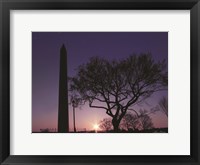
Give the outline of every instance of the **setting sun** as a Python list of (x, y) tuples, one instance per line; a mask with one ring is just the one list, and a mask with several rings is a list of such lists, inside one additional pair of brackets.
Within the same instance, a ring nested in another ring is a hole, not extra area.
[(93, 127), (95, 130), (96, 133), (99, 128), (99, 125), (98, 124), (94, 124)]

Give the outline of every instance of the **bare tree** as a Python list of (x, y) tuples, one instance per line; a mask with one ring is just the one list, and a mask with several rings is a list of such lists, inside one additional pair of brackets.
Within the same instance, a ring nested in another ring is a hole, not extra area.
[(140, 114), (138, 118), (140, 123), (140, 129), (145, 130), (154, 128), (153, 123), (151, 118), (148, 114), (148, 111), (146, 110), (140, 110), (139, 114), (140, 112)]
[(131, 129), (132, 130), (137, 130), (139, 125), (138, 116), (136, 115), (131, 114), (133, 113), (127, 113), (123, 118), (120, 125), (122, 129), (124, 129), (128, 131)]
[(103, 119), (101, 122), (100, 120), (99, 126), (102, 130), (106, 131), (106, 132), (112, 129), (112, 120), (110, 118), (107, 118)]
[(168, 117), (168, 99), (165, 97), (164, 97), (159, 101), (159, 105), (162, 112)]
[(115, 132), (118, 132), (120, 123), (122, 119), (125, 115), (130, 107), (139, 102), (151, 96), (155, 92), (162, 90), (166, 90), (167, 88), (168, 75), (166, 69), (166, 64), (165, 60), (159, 62), (155, 62), (150, 54), (142, 54), (139, 56), (134, 55), (127, 57), (129, 58), (119, 61), (109, 61), (96, 57), (91, 59), (87, 64), (81, 65), (78, 69), (77, 75), (74, 77), (72, 79), (71, 89), (77, 91), (80, 95), (83, 100), (88, 101), (91, 108), (97, 108), (103, 110), (112, 118), (112, 122)]
[(135, 114), (129, 113), (126, 114), (123, 118), (121, 124), (122, 128), (125, 128), (127, 130), (131, 129), (134, 130), (141, 130), (152, 129), (154, 127), (153, 124), (151, 117), (149, 116), (152, 112), (151, 110), (150, 112), (144, 109), (145, 110), (140, 109), (139, 112), (135, 111)]

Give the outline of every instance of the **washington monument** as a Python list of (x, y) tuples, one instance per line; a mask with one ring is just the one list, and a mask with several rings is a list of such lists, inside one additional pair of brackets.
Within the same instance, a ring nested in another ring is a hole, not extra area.
[(60, 65), (59, 82), (59, 99), (58, 116), (58, 133), (65, 133), (69, 132), (69, 120), (68, 115), (68, 89), (67, 72), (67, 52), (65, 47), (64, 44), (63, 44), (60, 50)]

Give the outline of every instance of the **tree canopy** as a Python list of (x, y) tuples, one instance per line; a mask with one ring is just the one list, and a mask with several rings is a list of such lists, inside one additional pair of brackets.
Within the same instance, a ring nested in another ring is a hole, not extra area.
[(104, 109), (107, 114), (112, 117), (112, 123), (115, 131), (118, 131), (120, 122), (127, 112), (130, 107), (143, 100), (151, 96), (155, 92), (167, 89), (168, 79), (167, 66), (165, 60), (161, 61), (156, 61), (152, 58), (151, 54), (147, 53), (147, 54), (136, 55), (132, 55), (125, 59), (121, 60), (113, 60), (111, 61), (97, 57), (91, 58), (89, 62), (78, 67), (78, 71), (76, 76), (71, 79), (71, 90), (76, 91), (84, 101), (87, 101), (92, 108)]

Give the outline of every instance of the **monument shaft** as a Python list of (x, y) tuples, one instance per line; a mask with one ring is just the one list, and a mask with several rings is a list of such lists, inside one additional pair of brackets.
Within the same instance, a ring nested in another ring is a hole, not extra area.
[(67, 71), (67, 52), (65, 46), (63, 45), (60, 50), (60, 67), (59, 84), (59, 99), (58, 116), (58, 132), (61, 133), (65, 133), (69, 132), (69, 123), (68, 106), (68, 88)]

